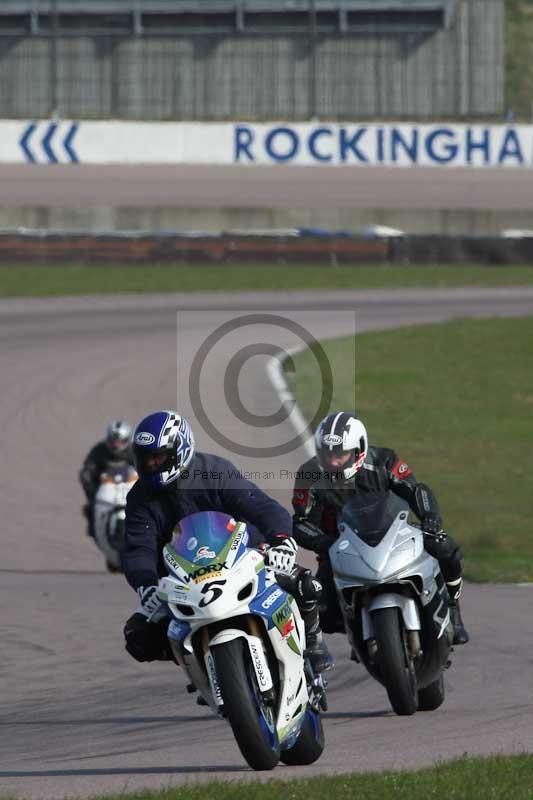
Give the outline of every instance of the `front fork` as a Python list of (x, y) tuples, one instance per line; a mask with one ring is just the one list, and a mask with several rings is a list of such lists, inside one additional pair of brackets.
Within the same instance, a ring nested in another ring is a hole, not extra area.
[(318, 713), (321, 711), (327, 711), (328, 707), (326, 693), (327, 682), (322, 673), (314, 673), (310, 664), (309, 659), (306, 659), (305, 670), (309, 702), (309, 704), (314, 711)]
[(259, 690), (265, 702), (270, 705), (274, 704), (276, 696), (273, 677), (268, 661), (266, 649), (262, 635), (261, 627), (256, 619), (252, 617), (247, 617), (243, 628), (228, 628), (212, 634), (207, 625), (199, 631), (199, 636), (201, 653), (211, 688), (212, 694), (218, 707), (223, 703), (218, 685), (214, 661), (211, 650), (215, 647), (239, 638), (246, 641), (252, 666), (253, 666)]
[[(391, 592), (372, 596), (366, 595), (357, 597), (354, 591), (351, 605), (346, 603), (344, 598), (342, 608), (346, 626), (356, 661), (365, 661), (365, 655), (373, 662), (377, 655), (377, 644), (374, 636), (371, 615), (376, 608), (396, 607), (402, 615), (406, 637), (406, 644), (409, 656), (414, 659), (419, 658), (423, 655), (420, 636), (421, 622), (417, 605), (413, 599)], [(360, 626), (356, 624), (356, 614), (361, 618)], [(358, 652), (361, 646), (365, 649), (364, 653)]]

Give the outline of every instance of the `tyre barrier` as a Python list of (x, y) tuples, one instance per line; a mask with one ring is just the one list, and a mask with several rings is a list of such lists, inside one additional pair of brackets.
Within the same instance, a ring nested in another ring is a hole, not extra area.
[(311, 231), (294, 229), (277, 232), (225, 232), (218, 234), (140, 231), (128, 232), (108, 232), (21, 230), (0, 232), (0, 265), (27, 262), (54, 264), (63, 262), (88, 264), (107, 263), (203, 263), (215, 264), (263, 262), (283, 264), (314, 263), (333, 266), (341, 264), (460, 264), (473, 263), (482, 265), (533, 264), (533, 234), (517, 237), (495, 236), (403, 235), (372, 236), (342, 232)]

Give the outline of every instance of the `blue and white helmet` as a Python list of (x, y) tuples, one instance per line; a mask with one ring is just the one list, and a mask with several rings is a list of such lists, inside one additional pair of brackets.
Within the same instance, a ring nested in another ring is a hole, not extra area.
[(193, 433), (187, 420), (174, 411), (168, 410), (163, 410), (149, 414), (138, 425), (133, 436), (133, 446), (135, 465), (141, 482), (156, 489), (163, 489), (176, 480), (189, 464), (193, 456), (195, 446)]

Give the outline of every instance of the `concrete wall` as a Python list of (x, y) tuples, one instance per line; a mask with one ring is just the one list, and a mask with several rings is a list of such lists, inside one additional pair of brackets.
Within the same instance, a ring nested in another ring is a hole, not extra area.
[(58, 230), (109, 231), (203, 231), (211, 233), (232, 230), (257, 230), (299, 228), (317, 228), (336, 231), (362, 231), (372, 225), (383, 225), (416, 234), (463, 235), (498, 235), (505, 229), (533, 229), (533, 215), (531, 211), (498, 211), (458, 209), (431, 210), (417, 209), (345, 209), (327, 208), (319, 210), (296, 208), (194, 208), (153, 207), (146, 208), (101, 206), (94, 207), (0, 206), (0, 229), (11, 230), (18, 228)]
[[(306, 119), (315, 114), (322, 118), (450, 118), (499, 115), (503, 112), (504, 55), (503, 44), (504, 0), (458, 0), (450, 26), (433, 33), (375, 33), (319, 35), (317, 42), (315, 71), (312, 67), (312, 51), (306, 35), (242, 35), (167, 37), (72, 36), (58, 40), (56, 92), (50, 84), (53, 73), (52, 40), (44, 37), (0, 38), (0, 118), (39, 118), (57, 111), (60, 116), (74, 118), (113, 118), (167, 120)], [(316, 74), (316, 86), (311, 85), (311, 75)]]

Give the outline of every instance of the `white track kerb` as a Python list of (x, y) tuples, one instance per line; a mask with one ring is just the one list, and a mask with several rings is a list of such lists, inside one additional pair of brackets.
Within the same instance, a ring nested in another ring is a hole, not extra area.
[[(301, 434), (306, 428), (308, 424), (300, 410), (297, 404), (293, 394), (290, 390), (283, 372), (283, 363), (290, 357), (302, 352), (305, 348), (304, 345), (284, 350), (280, 350), (280, 356), (283, 352), (285, 357), (282, 359), (274, 356), (268, 360), (266, 369), (268, 376), (283, 406), (285, 406), (289, 412), (288, 422), (292, 424), (297, 433)], [(315, 455), (315, 451), (314, 444), (310, 438), (302, 442), (302, 446), (310, 458)]]

